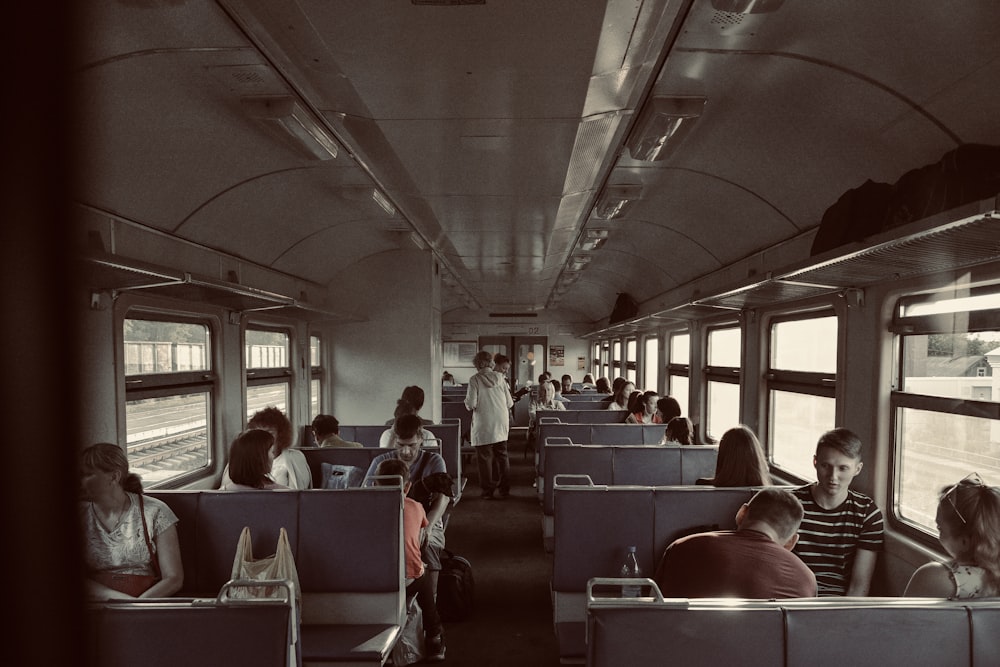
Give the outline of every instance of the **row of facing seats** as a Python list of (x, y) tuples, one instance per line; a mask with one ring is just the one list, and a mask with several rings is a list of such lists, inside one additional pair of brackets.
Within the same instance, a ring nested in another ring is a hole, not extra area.
[(912, 667), (916, 665), (945, 665), (957, 667), (986, 667), (1000, 664), (1000, 601), (893, 598), (824, 598), (793, 600), (663, 599), (651, 581), (654, 597), (628, 600), (594, 596), (594, 587), (623, 581), (594, 579), (588, 588), (587, 613), (587, 666), (596, 667), (649, 664), (707, 667), (736, 664), (751, 667), (812, 667), (825, 664), (880, 667)]
[(303, 665), (384, 664), (405, 622), (405, 597), (401, 490), (397, 485), (356, 489), (294, 491), (290, 490), (235, 492), (180, 490), (149, 492), (150, 496), (165, 501), (179, 518), (178, 533), (185, 578), (180, 597), (215, 597), (231, 575), (237, 542), (244, 526), (250, 526), (254, 556), (273, 555), (281, 527), (286, 529), (295, 560), (301, 589), (301, 648)]
[(543, 494), (543, 543), (546, 551), (551, 551), (555, 515), (553, 487), (558, 476), (584, 476), (590, 484), (621, 486), (626, 485), (648, 485), (661, 486), (694, 485), (699, 478), (711, 477), (714, 473), (718, 452), (717, 446), (582, 445), (567, 442), (563, 439), (549, 438), (545, 446), (547, 459), (544, 475)]
[(750, 487), (718, 488), (707, 486), (603, 486), (584, 483), (563, 484), (558, 479), (554, 485), (554, 521), (552, 589), (554, 621), (561, 660), (582, 662), (586, 653), (586, 615), (588, 582), (594, 577), (617, 577), (628, 546), (636, 546), (636, 556), (641, 572), (652, 575), (661, 554), (670, 542), (685, 534), (707, 530), (734, 530), (737, 510), (759, 489)]

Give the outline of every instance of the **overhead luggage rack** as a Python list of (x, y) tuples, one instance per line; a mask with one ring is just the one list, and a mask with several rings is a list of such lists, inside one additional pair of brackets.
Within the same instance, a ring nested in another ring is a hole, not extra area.
[(845, 246), (814, 256), (800, 263), (753, 278), (730, 289), (683, 303), (587, 334), (592, 337), (635, 330), (655, 320), (684, 320), (717, 313), (722, 309), (735, 311), (788, 302), (870, 285), (880, 282), (975, 266), (1000, 259), (1000, 204), (995, 197), (962, 206)]

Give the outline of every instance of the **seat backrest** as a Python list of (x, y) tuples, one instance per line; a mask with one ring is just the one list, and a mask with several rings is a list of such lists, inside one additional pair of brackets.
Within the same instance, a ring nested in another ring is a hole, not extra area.
[(726, 488), (717, 488), (709, 486), (677, 486), (673, 487), (655, 487), (653, 491), (655, 514), (653, 527), (655, 552), (657, 561), (667, 546), (674, 540), (683, 535), (710, 530), (732, 530), (736, 529), (735, 516), (741, 505), (751, 498), (756, 490), (748, 487)]
[(179, 665), (186, 667), (216, 667), (220, 665), (239, 665), (243, 667), (270, 667), (287, 664), (289, 647), (289, 618), (292, 606), (275, 601), (222, 604), (199, 601), (196, 605), (188, 600), (166, 603), (107, 603), (91, 605), (87, 611), (89, 630), (88, 635), (94, 660), (91, 664), (107, 667), (131, 667), (150, 664)]
[(460, 480), (462, 475), (461, 446), (461, 421), (457, 418), (442, 419), (442, 423), (428, 425), (423, 428), (432, 433), (440, 442), (440, 453), (444, 459), (448, 474), (455, 480)]
[[(182, 564), (184, 572), (184, 583), (176, 595), (186, 597), (193, 597), (199, 594), (197, 583), (199, 579), (199, 562), (196, 549), (198, 518), (198, 508), (200, 493), (186, 490), (152, 490), (145, 493), (149, 497), (156, 498), (166, 503), (178, 518), (177, 528), (178, 538), (181, 549)], [(235, 542), (233, 548), (235, 552)]]
[(687, 609), (686, 601), (677, 601), (674, 605), (640, 606), (591, 606), (588, 610), (588, 625), (587, 666), (592, 667), (617, 667), (625, 665), (673, 664), (688, 667), (715, 667), (719, 665), (737, 665), (751, 667), (773, 667), (784, 665), (783, 645), (784, 633), (781, 608), (763, 608), (743, 610), (738, 614), (728, 615), (718, 610)]
[(544, 473), (543, 496), (543, 514), (553, 515), (553, 478), (559, 474), (575, 474), (588, 475), (594, 484), (603, 485), (613, 484), (613, 448), (602, 446), (578, 445), (555, 445), (547, 444), (546, 449), (547, 462)]
[(647, 425), (623, 424), (609, 424), (596, 424), (591, 426), (591, 442), (612, 445), (639, 445), (646, 444), (644, 432)]
[(198, 562), (195, 589), (200, 596), (215, 596), (231, 575), (237, 544), (244, 526), (250, 527), (253, 554), (256, 559), (272, 555), (276, 550), (280, 529), (285, 527), (293, 553), (298, 563), (297, 547), (299, 536), (298, 503), (300, 494), (314, 491), (275, 490), (271, 491), (242, 491), (238, 492), (210, 491), (192, 492), (199, 494), (195, 546)]
[(556, 487), (554, 493), (553, 590), (561, 592), (584, 592), (589, 579), (595, 577), (617, 576), (629, 546), (637, 546), (637, 560), (642, 573), (652, 573), (655, 565), (653, 554), (653, 490), (649, 487)]
[(817, 656), (837, 655), (837, 661), (847, 665), (870, 665), (884, 667), (910, 667), (914, 665), (969, 665), (971, 653), (968, 611), (960, 606), (928, 606), (897, 604), (874, 607), (865, 605), (854, 608), (844, 604), (835, 606), (787, 606), (785, 610), (787, 667), (810, 667), (817, 664)]
[(442, 403), (441, 409), (442, 421), (450, 419), (459, 419), (460, 423), (460, 435), (462, 443), (469, 441), (472, 417), (471, 413), (466, 407), (464, 403), (464, 393), (462, 401)]
[(398, 590), (402, 569), (401, 535), (402, 527), (402, 501), (399, 487), (369, 487), (357, 489), (333, 490), (316, 490), (299, 494), (299, 524), (307, 528), (299, 531), (296, 561), (301, 587), (306, 592), (388, 592)]

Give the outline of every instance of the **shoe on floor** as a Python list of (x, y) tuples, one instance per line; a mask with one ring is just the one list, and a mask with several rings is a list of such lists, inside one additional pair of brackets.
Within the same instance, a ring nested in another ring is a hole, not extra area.
[(446, 649), (443, 643), (443, 638), (440, 634), (433, 637), (427, 637), (425, 640), (425, 650), (426, 656), (423, 662), (444, 662)]

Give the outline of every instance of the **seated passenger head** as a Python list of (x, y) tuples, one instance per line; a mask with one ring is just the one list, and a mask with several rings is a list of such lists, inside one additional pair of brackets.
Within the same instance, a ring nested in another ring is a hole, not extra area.
[(987, 486), (976, 472), (955, 484), (941, 490), (936, 517), (941, 544), (953, 559), (962, 563), (971, 563), (986, 570), (992, 590), (1000, 593), (1000, 487)]
[(551, 383), (547, 382), (540, 382), (537, 392), (537, 401), (540, 403), (548, 403), (555, 397), (555, 390)]
[(693, 444), (692, 438), (693, 434), (693, 427), (691, 421), (685, 417), (674, 417), (666, 424), (665, 431), (665, 435), (668, 440), (679, 442), (680, 444), (687, 445)]
[(589, 373), (586, 373), (582, 381), (583, 384), (595, 385), (595, 381), (593, 375)]
[(629, 381), (625, 378), (620, 376), (615, 378), (611, 386), (612, 392), (617, 394), (625, 383), (626, 384)]
[(271, 470), (272, 460), (271, 451), (274, 444), (274, 438), (270, 432), (263, 429), (251, 428), (238, 435), (231, 445), (229, 457), (229, 473), (231, 480), (235, 483), (254, 488), (262, 488), (271, 481), (268, 476)]
[(394, 419), (392, 430), (392, 443), (397, 452), (397, 457), (408, 466), (414, 462), (419, 454), (424, 438), (421, 419), (416, 414), (406, 414)]
[(473, 364), (477, 370), (490, 369), (494, 367), (493, 354), (486, 350), (482, 350), (477, 353), (473, 359)]
[(852, 480), (861, 472), (863, 465), (861, 458), (862, 442), (856, 434), (845, 428), (836, 428), (825, 433), (819, 438), (813, 460), (813, 464), (817, 474), (818, 487), (821, 492), (834, 496), (846, 494)]
[(320, 414), (315, 417), (312, 422), (312, 426), (313, 432), (317, 441), (321, 441), (332, 435), (339, 434), (339, 422), (334, 416), (330, 415)]
[(725, 431), (720, 441), (715, 475), (713, 485), (730, 487), (745, 486), (762, 486), (770, 484), (770, 475), (766, 459), (759, 441), (753, 431), (744, 424)]
[(662, 396), (657, 401), (657, 408), (664, 423), (669, 423), (672, 418), (679, 417), (683, 414), (679, 403), (673, 396)]
[(595, 385), (596, 391), (599, 393), (609, 394), (612, 393), (612, 388), (610, 382), (607, 377), (603, 377), (598, 378)]
[(108, 443), (98, 443), (83, 450), (80, 456), (80, 465), (82, 476), (81, 491), (85, 499), (92, 499), (103, 492), (107, 491), (109, 486), (117, 486), (128, 492), (142, 493), (142, 485), (139, 476), (129, 472), (129, 463), (124, 450), (119, 445)]
[[(402, 478), (402, 485), (405, 493), (409, 488), (409, 468), (404, 462), (398, 459), (386, 459), (379, 464), (376, 470), (376, 476), (383, 477), (397, 476)], [(395, 485), (394, 480), (388, 479), (376, 479), (376, 485), (386, 486)]]
[(659, 398), (657, 391), (648, 390), (642, 393), (642, 401), (637, 403), (638, 407), (637, 411), (642, 410), (647, 414), (653, 414), (656, 412)]
[(405, 399), (401, 398), (397, 402), (394, 412), (394, 418), (398, 418), (405, 415), (417, 415), (418, 409), (411, 403)]
[(402, 392), (400, 399), (408, 402), (414, 409), (417, 412), (422, 409), (425, 399), (425, 392), (418, 386), (406, 386)]
[(566, 392), (572, 389), (573, 381), (572, 376), (568, 374), (564, 374), (561, 378), (561, 383), (562, 391)]
[(547, 382), (552, 386), (554, 395), (558, 395), (561, 393), (562, 385), (560, 381), (555, 379), (551, 379)]
[(736, 518), (737, 525), (741, 528), (755, 528), (760, 530), (760, 524), (765, 524), (770, 527), (776, 542), (791, 550), (798, 540), (798, 530), (804, 515), (803, 505), (792, 493), (783, 489), (769, 488), (758, 491), (738, 512)]
[(510, 364), (510, 359), (506, 356), (499, 353), (495, 355), (493, 360), (494, 364), (494, 369), (502, 373), (506, 373), (508, 371)]
[(274, 439), (274, 457), (278, 456), (282, 452), (290, 447), (292, 443), (293, 431), (291, 423), (282, 411), (273, 406), (269, 406), (254, 413), (248, 422), (247, 429), (260, 429), (268, 431)]

